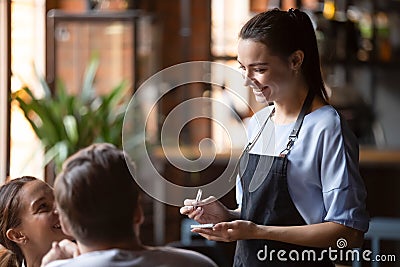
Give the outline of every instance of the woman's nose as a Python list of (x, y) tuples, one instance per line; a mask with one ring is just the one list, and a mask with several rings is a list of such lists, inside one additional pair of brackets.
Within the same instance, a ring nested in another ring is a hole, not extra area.
[(250, 86), (254, 83), (252, 81), (248, 76), (244, 76), (244, 86)]
[(56, 206), (54, 205), (53, 209), (53, 213), (58, 216), (59, 214), (59, 213)]
[(244, 80), (244, 86), (250, 86), (254, 84), (252, 75), (250, 71), (248, 70), (242, 70), (242, 76)]
[(255, 80), (251, 77), (248, 75), (244, 77), (244, 86), (246, 86), (255, 87), (256, 85)]

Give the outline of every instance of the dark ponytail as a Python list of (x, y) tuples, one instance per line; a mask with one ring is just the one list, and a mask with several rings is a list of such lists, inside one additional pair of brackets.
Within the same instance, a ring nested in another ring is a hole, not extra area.
[(289, 56), (298, 49), (304, 52), (304, 59), (301, 68), (302, 73), (310, 90), (322, 98), (327, 102), (328, 97), (322, 77), (320, 66), (320, 62), (315, 32), (311, 20), (307, 14), (297, 9), (290, 9), (288, 12), (277, 9), (273, 9), (258, 14), (249, 20), (242, 28), (239, 34), (239, 38), (244, 39), (250, 39), (265, 44), (273, 54), (279, 56), (286, 61)]
[(20, 211), (20, 197), (18, 193), (25, 184), (29, 182), (37, 180), (35, 177), (25, 176), (20, 178), (14, 179), (4, 185), (0, 187), (0, 243), (4, 248), (1, 249), (0, 256), (0, 266), (8, 267), (21, 266), (24, 259), (24, 257), (20, 248), (17, 244), (9, 239), (6, 235), (8, 229), (16, 227), (21, 223), (21, 219), (19, 215)]

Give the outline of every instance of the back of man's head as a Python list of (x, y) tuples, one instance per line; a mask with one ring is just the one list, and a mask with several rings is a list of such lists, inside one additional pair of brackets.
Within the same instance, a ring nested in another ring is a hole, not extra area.
[[(57, 176), (55, 184), (55, 195), (60, 214), (62, 220), (65, 218), (68, 223), (72, 235), (79, 241), (84, 244), (88, 245), (107, 242), (117, 242), (129, 236), (133, 236), (133, 215), (137, 205), (139, 190), (131, 174), (127, 164), (131, 164), (128, 157), (120, 150), (109, 144), (95, 144), (79, 151), (73, 155), (64, 163), (62, 172)], [(133, 164), (129, 167), (133, 172)]]

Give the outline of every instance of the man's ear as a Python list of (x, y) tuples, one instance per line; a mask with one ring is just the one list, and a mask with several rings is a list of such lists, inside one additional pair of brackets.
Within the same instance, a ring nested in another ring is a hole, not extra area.
[(25, 244), (27, 242), (27, 238), (22, 232), (15, 230), (17, 229), (11, 228), (6, 231), (6, 235), (8, 239), (18, 244), (19, 245)]
[(68, 219), (67, 219), (65, 215), (63, 215), (58, 211), (60, 226), (61, 224), (61, 228), (63, 232), (63, 233), (71, 237), (75, 237), (73, 235), (73, 230), (72, 232), (71, 226)]
[(71, 237), (75, 237), (73, 235), (73, 233), (69, 224), (67, 223), (63, 223), (65, 224), (61, 224), (61, 228), (64, 234)]
[(289, 63), (291, 68), (296, 72), (300, 70), (304, 59), (304, 52), (301, 50), (297, 50), (291, 54), (289, 58)]
[(138, 201), (137, 206), (134, 212), (133, 224), (134, 223), (136, 225), (141, 225), (144, 221), (144, 215), (142, 207), (139, 203)]

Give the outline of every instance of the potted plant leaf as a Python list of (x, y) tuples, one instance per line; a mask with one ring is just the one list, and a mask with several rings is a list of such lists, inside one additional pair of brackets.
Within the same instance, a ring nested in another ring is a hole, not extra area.
[(80, 94), (69, 94), (66, 89), (63, 83), (59, 80), (54, 92), (51, 92), (43, 77), (38, 77), (42, 88), (44, 92), (44, 96), (40, 98), (35, 96), (30, 88), (24, 87), (18, 91), (12, 94), (12, 100), (17, 101), (25, 116), (43, 145), (45, 152), (45, 164), (54, 163), (56, 175), (61, 169), (61, 167), (66, 158), (78, 150), (93, 143), (100, 142), (106, 142), (114, 144), (118, 147), (122, 147), (122, 129), (124, 116), (129, 97), (126, 97), (128, 93), (126, 82), (122, 81), (116, 87), (111, 89), (109, 93), (100, 95), (95, 93), (94, 82), (99, 63), (99, 56), (93, 56), (85, 72), (81, 89)]

